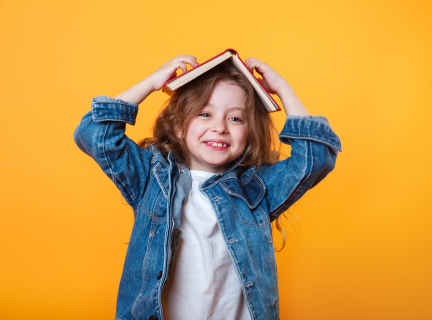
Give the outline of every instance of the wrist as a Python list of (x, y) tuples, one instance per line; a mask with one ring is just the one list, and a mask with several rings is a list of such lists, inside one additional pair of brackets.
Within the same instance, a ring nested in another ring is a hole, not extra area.
[(275, 93), (281, 100), (284, 98), (289, 98), (293, 96), (295, 96), (295, 94), (292, 88), (289, 84), (289, 83), (285, 81), (276, 91)]
[(151, 93), (156, 90), (151, 78), (149, 77), (145, 78), (139, 83), (139, 84), (143, 92), (147, 93), (147, 95)]
[(152, 82), (147, 78), (145, 78), (135, 85), (115, 97), (116, 98), (123, 99), (121, 100), (132, 102), (138, 105), (150, 94), (154, 91), (155, 91)]
[(293, 115), (306, 116), (310, 115), (309, 113), (300, 100), (294, 92), (290, 85), (287, 82), (287, 85), (280, 88), (277, 93), (282, 103), (284, 108), (287, 115)]

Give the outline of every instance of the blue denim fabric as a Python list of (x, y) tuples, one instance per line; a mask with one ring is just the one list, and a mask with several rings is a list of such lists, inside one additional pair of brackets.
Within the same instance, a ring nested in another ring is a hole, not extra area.
[[(162, 289), (170, 273), (179, 241), (181, 237), (181, 210), (187, 198), (191, 184), (189, 169), (171, 154), (165, 159), (156, 147), (141, 148), (124, 134), (126, 123), (134, 125), (138, 110), (136, 104), (104, 96), (92, 98), (92, 110), (85, 115), (74, 133), (74, 140), (80, 149), (95, 160), (105, 173), (115, 184), (134, 211), (135, 218), (118, 293), (116, 319), (163, 319), (161, 300)], [(279, 319), (279, 299), (276, 264), (272, 237), (271, 222), (323, 179), (335, 166), (338, 151), (342, 151), (339, 137), (332, 130), (327, 119), (321, 116), (288, 116), (279, 137), (282, 143), (290, 144), (292, 148), (290, 157), (273, 165), (240, 167), (241, 159), (223, 174), (216, 174), (202, 184), (201, 190), (210, 199), (235, 269), (243, 289), (244, 296), (252, 319)]]

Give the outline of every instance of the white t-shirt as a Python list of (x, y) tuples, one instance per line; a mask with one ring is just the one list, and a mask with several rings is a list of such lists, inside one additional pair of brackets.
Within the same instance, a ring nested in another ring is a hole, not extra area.
[(224, 319), (247, 320), (251, 319), (243, 294), (240, 282), (234, 268), (226, 245), (219, 228), (215, 213), (207, 196), (199, 190), (200, 185), (214, 174), (213, 173), (195, 170), (190, 170), (192, 181), (192, 185), (187, 201), (183, 207), (180, 228), (183, 233), (179, 243), (178, 250), (175, 256), (172, 273), (165, 284), (162, 295), (162, 303), (164, 318), (168, 320), (201, 320), (205, 319), (220, 320)]

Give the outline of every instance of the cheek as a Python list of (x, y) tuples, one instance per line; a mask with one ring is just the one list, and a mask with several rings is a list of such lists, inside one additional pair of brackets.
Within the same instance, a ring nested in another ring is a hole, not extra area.
[(235, 140), (238, 146), (242, 149), (241, 151), (243, 152), (244, 148), (245, 149), (247, 137), (246, 129), (244, 128), (238, 129), (240, 130), (236, 130), (235, 135)]
[(186, 145), (189, 150), (191, 150), (193, 148), (192, 137), (193, 136), (190, 130), (188, 130), (188, 132), (185, 138)]
[(199, 140), (202, 134), (201, 131), (199, 124), (193, 121), (192, 121), (189, 126), (186, 136), (186, 144), (190, 150), (194, 145), (200, 142), (199, 141)]

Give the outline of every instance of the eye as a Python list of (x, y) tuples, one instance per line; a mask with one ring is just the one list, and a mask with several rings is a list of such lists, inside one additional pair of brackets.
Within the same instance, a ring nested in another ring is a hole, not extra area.
[(199, 116), (206, 117), (210, 117), (211, 115), (210, 114), (206, 112), (203, 112), (199, 114)]
[(227, 120), (231, 120), (237, 122), (242, 122), (242, 120), (240, 118), (236, 117), (232, 117)]

